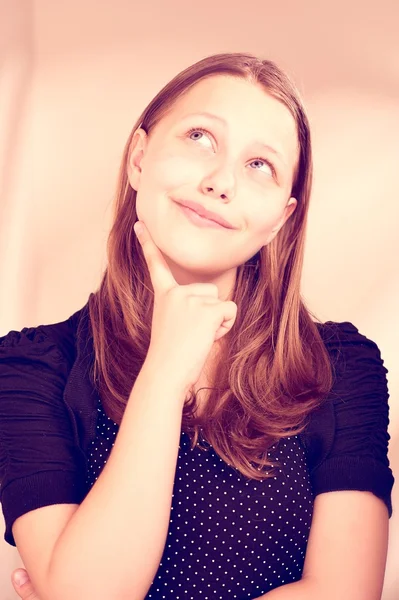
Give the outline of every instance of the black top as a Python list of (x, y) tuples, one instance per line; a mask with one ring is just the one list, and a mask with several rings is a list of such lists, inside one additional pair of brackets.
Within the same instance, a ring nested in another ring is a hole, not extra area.
[[(330, 321), (318, 327), (334, 365), (335, 379), (333, 388), (323, 405), (315, 411), (305, 432), (281, 441), (270, 449), (269, 455), (280, 463), (276, 477), (261, 482), (244, 478), (239, 471), (224, 462), (209, 445), (206, 453), (198, 448), (191, 450), (187, 433), (181, 432), (168, 535), (160, 565), (146, 599), (255, 598), (274, 588), (301, 578), (312, 515), (314, 496), (323, 492), (347, 489), (371, 491), (383, 500), (392, 516), (391, 493), (394, 481), (387, 454), (389, 437), (387, 373), (377, 345), (363, 335), (350, 322), (336, 323)], [(12, 331), (0, 338), (0, 496), (6, 526), (4, 539), (15, 547), (11, 526), (20, 515), (39, 507), (59, 503), (80, 503), (96, 481), (111, 451), (119, 427), (106, 416), (89, 373), (93, 358), (87, 304), (64, 322)]]

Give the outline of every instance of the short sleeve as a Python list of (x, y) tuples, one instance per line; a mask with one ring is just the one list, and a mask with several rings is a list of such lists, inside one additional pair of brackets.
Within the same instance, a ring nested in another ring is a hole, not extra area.
[(383, 500), (387, 507), (390, 518), (392, 513), (391, 493), (394, 481), (388, 457), (388, 448), (390, 436), (388, 432), (389, 416), (387, 371), (377, 344), (360, 333), (354, 325), (348, 322), (342, 323), (327, 322), (325, 344), (332, 358), (335, 372), (335, 381), (330, 397), (333, 407), (334, 431), (328, 453), (311, 474), (314, 494), (338, 490), (354, 490), (369, 491)]
[(37, 508), (58, 503), (81, 503), (85, 493), (84, 471), (81, 452), (74, 440), (72, 425), (63, 397), (63, 393), (70, 368), (68, 358), (58, 344), (46, 332), (46, 325), (35, 328), (25, 328), (21, 331), (11, 331), (0, 339), (0, 500), (5, 521), (5, 541), (16, 547), (12, 532), (12, 525), (19, 516)]

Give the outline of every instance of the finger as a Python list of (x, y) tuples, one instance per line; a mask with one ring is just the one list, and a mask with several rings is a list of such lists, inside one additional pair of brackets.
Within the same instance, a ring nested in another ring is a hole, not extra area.
[(226, 303), (225, 303), (222, 314), (223, 320), (218, 329), (215, 336), (215, 341), (219, 340), (222, 337), (232, 328), (236, 319), (237, 315), (237, 305), (233, 301), (229, 301), (226, 308)]
[[(171, 271), (158, 247), (157, 247), (152, 239), (148, 230), (143, 222), (140, 221), (135, 223), (134, 229), (141, 245), (146, 262), (148, 267), (151, 280), (155, 293), (165, 292), (178, 285)], [(141, 228), (141, 232), (137, 230)]]
[(183, 289), (188, 292), (190, 296), (194, 296), (209, 297), (216, 300), (217, 302), (221, 302), (218, 300), (219, 292), (218, 288), (215, 284), (207, 283), (192, 283), (190, 284), (179, 286)]
[(226, 334), (232, 327), (236, 319), (237, 313), (237, 304), (232, 301), (226, 301), (222, 303), (217, 299), (208, 297), (203, 299), (203, 304), (211, 306), (217, 306), (219, 312), (217, 314), (217, 318), (219, 321), (222, 320), (216, 332), (214, 341), (218, 340)]
[(35, 592), (26, 570), (24, 569), (20, 569), (15, 571), (12, 575), (12, 580), (13, 586), (18, 596), (23, 600), (40, 600)]

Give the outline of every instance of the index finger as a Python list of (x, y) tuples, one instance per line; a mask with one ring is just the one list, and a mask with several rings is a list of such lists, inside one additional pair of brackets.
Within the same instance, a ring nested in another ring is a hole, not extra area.
[(154, 289), (154, 293), (165, 292), (178, 285), (170, 269), (158, 247), (157, 247), (143, 221), (137, 221), (134, 225), (134, 230), (141, 245), (148, 268), (152, 284)]

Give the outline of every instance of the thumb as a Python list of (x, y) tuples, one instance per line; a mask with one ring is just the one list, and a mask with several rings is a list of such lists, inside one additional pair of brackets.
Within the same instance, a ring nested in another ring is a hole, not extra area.
[(29, 577), (27, 571), (24, 569), (16, 569), (12, 574), (12, 582), (14, 586), (16, 593), (24, 600), (32, 600), (39, 599), (35, 593)]
[(17, 569), (17, 570), (13, 572), (12, 577), (13, 583), (18, 587), (19, 587), (23, 585), (28, 581), (29, 581), (29, 577), (27, 571), (24, 569)]

